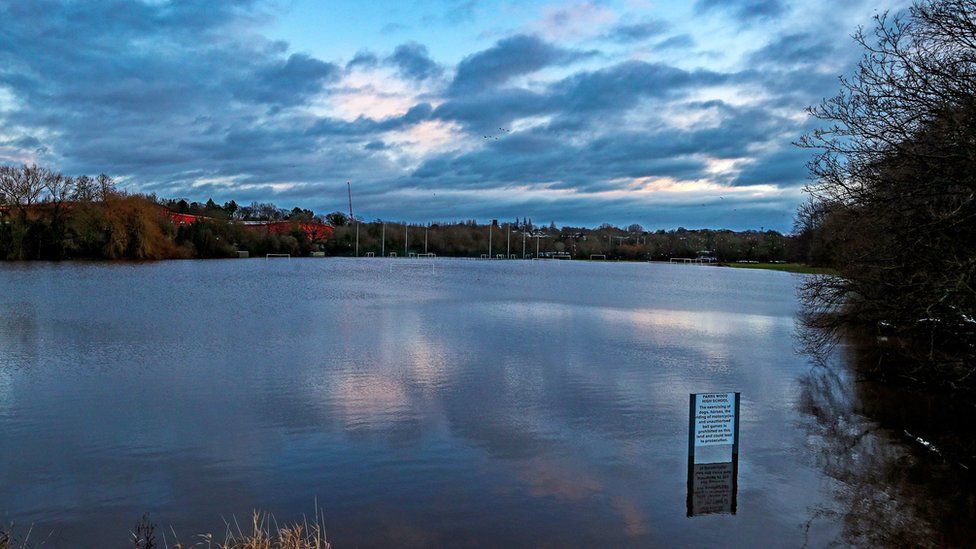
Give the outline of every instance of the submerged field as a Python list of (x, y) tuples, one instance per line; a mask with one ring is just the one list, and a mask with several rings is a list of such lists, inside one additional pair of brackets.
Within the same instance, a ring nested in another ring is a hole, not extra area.
[[(786, 546), (969, 539), (973, 522), (961, 502), (969, 491), (953, 471), (905, 436), (897, 418), (877, 421), (863, 410), (914, 410), (911, 417), (926, 418), (934, 407), (913, 408), (916, 399), (899, 397), (897, 408), (853, 381), (847, 348), (838, 348), (830, 368), (816, 367), (795, 346), (796, 286), (800, 278), (753, 270), (616, 262), (299, 259), (284, 261), (175, 261), (139, 264), (59, 263), (1, 264), (0, 309), (0, 521), (30, 526), (54, 547), (121, 546), (137, 519), (148, 511), (158, 526), (186, 535), (224, 531), (225, 517), (249, 517), (254, 508), (271, 511), (282, 524), (298, 521), (318, 503), (332, 547), (463, 545), (480, 546), (584, 546), (715, 545), (738, 539), (750, 545)], [(736, 514), (686, 517), (689, 392), (740, 391), (743, 400)]]

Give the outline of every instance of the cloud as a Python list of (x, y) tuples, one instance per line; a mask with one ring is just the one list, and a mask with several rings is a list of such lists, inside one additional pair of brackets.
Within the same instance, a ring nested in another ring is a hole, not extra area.
[(475, 133), (494, 132), (498, 126), (510, 124), (514, 120), (535, 116), (550, 112), (552, 105), (547, 95), (527, 90), (515, 88), (502, 88), (488, 93), (464, 95), (451, 98), (437, 107), (433, 114), (437, 118), (456, 121), (465, 125)]
[(733, 185), (747, 185), (766, 184), (787, 187), (798, 187), (808, 182), (805, 165), (810, 159), (809, 151), (791, 145), (787, 145), (764, 154), (759, 155), (744, 168), (733, 180)]
[(388, 23), (383, 25), (380, 30), (381, 34), (391, 34), (401, 32), (407, 30), (408, 28), (407, 26), (401, 23), (397, 23)]
[(238, 97), (266, 103), (281, 105), (292, 105), (306, 102), (312, 96), (320, 92), (325, 84), (336, 80), (341, 70), (336, 65), (318, 60), (303, 54), (292, 54), (285, 60), (276, 60), (241, 79), (234, 93)]
[(530, 26), (533, 30), (552, 40), (578, 40), (600, 35), (604, 28), (616, 22), (619, 18), (618, 14), (602, 2), (583, 1), (573, 3), (549, 5), (543, 7), (541, 20)]
[(552, 85), (554, 101), (562, 105), (565, 110), (575, 113), (596, 110), (618, 110), (634, 106), (644, 97), (660, 97), (675, 96), (691, 88), (699, 88), (726, 83), (731, 79), (731, 75), (705, 70), (689, 71), (661, 63), (649, 63), (635, 60), (592, 71), (582, 71)]
[(670, 24), (662, 20), (648, 20), (637, 23), (618, 24), (608, 32), (604, 34), (604, 38), (615, 42), (626, 43), (640, 42), (664, 33), (670, 28)]
[(747, 61), (753, 67), (780, 71), (791, 68), (800, 67), (807, 67), (818, 63), (825, 59), (836, 55), (836, 48), (830, 40), (821, 35), (807, 32), (784, 34), (775, 38), (765, 45), (748, 56)]
[(422, 80), (438, 76), (443, 72), (441, 67), (431, 59), (426, 46), (416, 42), (410, 42), (397, 46), (392, 55), (388, 57), (387, 61), (397, 66), (401, 74), (411, 79)]
[(689, 49), (696, 46), (696, 42), (690, 34), (684, 33), (682, 34), (674, 35), (664, 39), (654, 44), (653, 49), (656, 51), (662, 51), (676, 49)]
[(463, 93), (478, 93), (486, 89), (504, 84), (518, 76), (530, 74), (549, 66), (569, 64), (590, 55), (590, 53), (558, 47), (535, 36), (517, 35), (499, 41), (492, 47), (464, 58), (459, 64), (449, 91), (453, 96)]
[[(319, 134), (304, 130), (315, 121), (303, 111), (342, 76), (336, 65), (299, 53), (289, 53), (287, 44), (266, 39), (255, 32), (262, 15), (256, 3), (240, 2), (212, 6), (186, 1), (172, 4), (110, 3), (14, 3), (0, 7), (7, 38), (0, 43), (0, 88), (12, 97), (12, 108), (0, 112), (5, 131), (34, 135), (44, 143), (44, 151), (33, 158), (73, 173), (109, 172), (138, 183), (142, 189), (184, 193), (198, 177), (221, 177), (244, 183), (314, 180), (322, 170), (364, 170), (362, 149), (350, 142), (323, 143)], [(373, 162), (370, 169), (380, 173), (393, 167)], [(36, 24), (43, 12), (44, 26)]]
[(448, 0), (448, 8), (444, 16), (445, 20), (450, 24), (455, 25), (473, 21), (478, 4), (478, 0)]
[(379, 59), (377, 55), (366, 50), (361, 50), (354, 55), (354, 56), (346, 65), (346, 69), (349, 70), (356, 68), (373, 68), (379, 64)]
[(345, 136), (368, 135), (380, 132), (399, 130), (407, 126), (419, 123), (428, 120), (433, 110), (429, 103), (420, 103), (410, 108), (405, 114), (378, 120), (366, 117), (360, 117), (352, 121), (347, 121), (329, 117), (323, 117), (316, 120), (306, 129), (306, 135), (324, 136), (322, 135)]
[(787, 7), (782, 0), (697, 0), (694, 7), (698, 13), (721, 12), (728, 13), (740, 21), (747, 22), (778, 17), (786, 13)]
[[(450, 180), (455, 187), (475, 188), (531, 182), (582, 192), (603, 191), (622, 188), (620, 181), (637, 178), (662, 177), (695, 181), (714, 178), (713, 162), (724, 159), (733, 160), (752, 157), (752, 148), (778, 138), (795, 125), (762, 109), (738, 107), (719, 101), (686, 103), (680, 109), (684, 111), (709, 111), (716, 122), (698, 124), (686, 129), (665, 125), (655, 128), (618, 129), (583, 141), (569, 140), (558, 125), (541, 125), (526, 131), (487, 140), (486, 146), (460, 156), (446, 155), (429, 159), (414, 172), (414, 177), (426, 180)], [(733, 171), (721, 176), (729, 184), (785, 183), (794, 184), (796, 179), (781, 181), (735, 180)], [(600, 109), (612, 108), (601, 100), (596, 101)], [(618, 109), (627, 106), (615, 104)]]

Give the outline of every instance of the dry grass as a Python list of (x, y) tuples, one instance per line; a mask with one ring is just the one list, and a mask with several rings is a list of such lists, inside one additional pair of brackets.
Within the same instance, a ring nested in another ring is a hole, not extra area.
[[(222, 539), (212, 534), (202, 534), (195, 536), (196, 542), (185, 544), (179, 541), (175, 532), (171, 532), (174, 542), (170, 544), (165, 533), (157, 537), (154, 524), (145, 516), (136, 526), (135, 531), (131, 533), (131, 541), (135, 549), (189, 549), (193, 548), (222, 549), (332, 549), (327, 540), (323, 517), (317, 509), (314, 519), (311, 523), (307, 518), (300, 522), (284, 525), (278, 525), (273, 515), (254, 511), (248, 532), (242, 529), (235, 518), (228, 522)], [(1, 545), (0, 549), (7, 549)]]
[[(228, 522), (222, 540), (211, 534), (202, 534), (193, 536), (196, 541), (188, 544), (180, 542), (175, 532), (171, 530), (172, 544), (165, 534), (156, 534), (156, 526), (147, 515), (143, 516), (130, 534), (130, 545), (136, 549), (319, 549), (331, 549), (331, 545), (327, 540), (324, 524), (324, 515), (317, 510), (312, 523), (306, 518), (300, 522), (279, 526), (273, 516), (267, 513), (254, 512), (250, 526), (247, 532), (242, 529), (235, 518)], [(28, 529), (22, 537), (16, 536), (13, 525), (4, 526), (0, 525), (0, 549), (28, 549), (45, 546), (45, 540), (34, 542), (31, 538), (32, 529)]]
[(15, 528), (13, 524), (7, 525), (0, 525), (0, 549), (28, 549), (35, 546), (31, 540), (32, 529), (29, 529), (23, 537), (18, 537), (15, 533)]

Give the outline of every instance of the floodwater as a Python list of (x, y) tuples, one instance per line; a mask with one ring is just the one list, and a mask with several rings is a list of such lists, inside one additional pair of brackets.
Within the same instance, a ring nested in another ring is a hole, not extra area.
[[(147, 511), (172, 544), (174, 531), (185, 544), (203, 532), (224, 533), (225, 521), (246, 522), (253, 508), (272, 512), (280, 523), (322, 510), (335, 547), (398, 546), (622, 547), (732, 545), (774, 547), (899, 544), (964, 545), (975, 534), (971, 477), (945, 452), (921, 444), (953, 422), (939, 400), (875, 390), (856, 379), (849, 350), (839, 346), (825, 367), (796, 350), (797, 274), (753, 270), (633, 263), (384, 259), (256, 259), (147, 263), (0, 264), (0, 523), (14, 522), (48, 547), (124, 547), (135, 522)], [(741, 392), (735, 512), (688, 516), (689, 393)]]

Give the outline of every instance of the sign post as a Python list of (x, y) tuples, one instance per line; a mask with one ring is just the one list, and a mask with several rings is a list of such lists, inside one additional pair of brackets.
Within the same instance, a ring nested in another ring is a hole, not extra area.
[(703, 514), (736, 512), (737, 474), (739, 443), (739, 426), (740, 392), (691, 394), (689, 402), (689, 445), (687, 513), (689, 517)]

